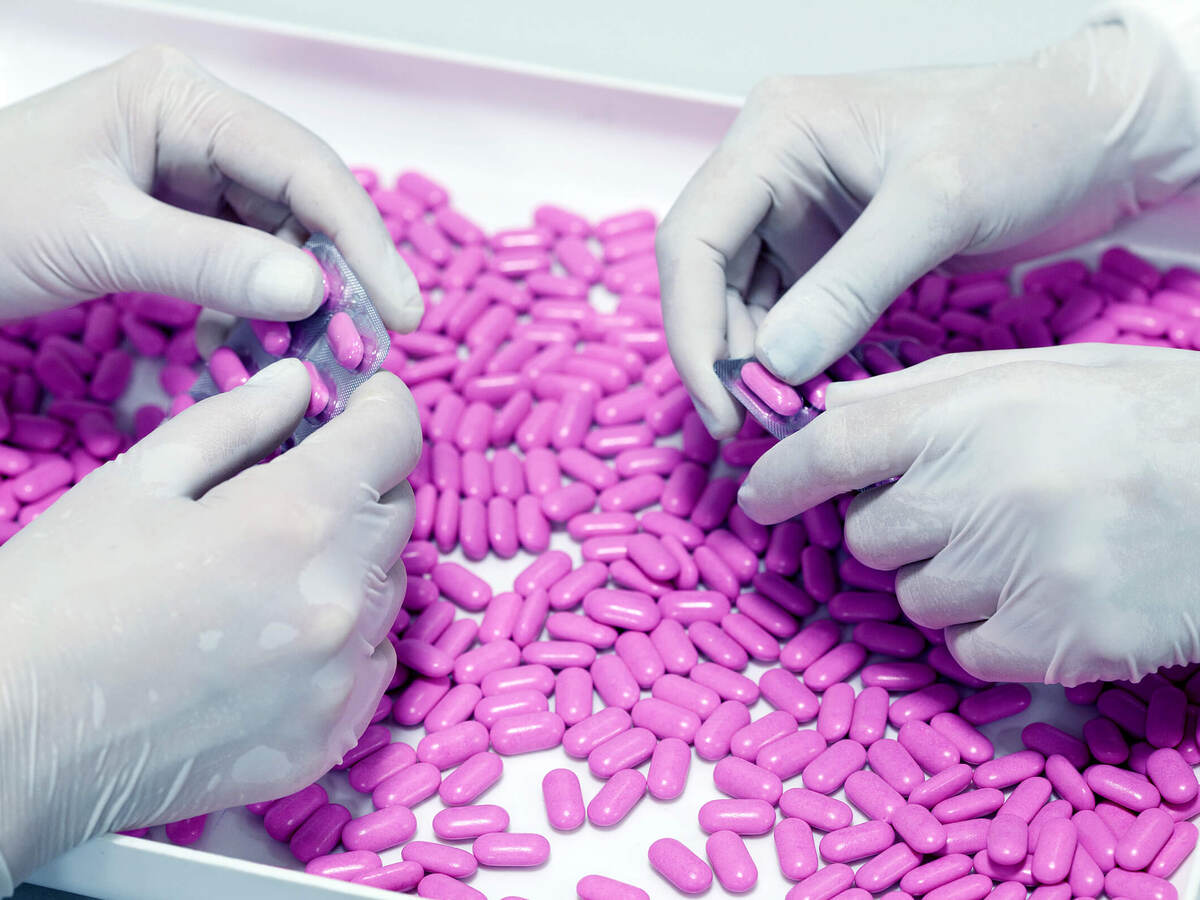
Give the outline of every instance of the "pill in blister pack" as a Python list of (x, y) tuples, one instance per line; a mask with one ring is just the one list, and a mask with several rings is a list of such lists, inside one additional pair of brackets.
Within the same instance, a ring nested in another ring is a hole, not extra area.
[(820, 410), (805, 403), (793, 387), (779, 380), (752, 358), (718, 360), (714, 365), (714, 371), (721, 383), (747, 410), (770, 435), (781, 441), (808, 424), (820, 414)]
[(213, 353), (206, 370), (189, 393), (197, 401), (244, 383), (251, 374), (283, 357), (299, 358), (304, 364), (312, 382), (309, 407), (287, 444), (296, 444), (343, 410), (354, 391), (379, 370), (390, 348), (389, 335), (367, 293), (331, 240), (317, 233), (303, 246), (319, 263), (325, 280), (325, 300), (313, 315), (301, 321), (289, 323), (241, 319), (230, 333), (225, 345)]

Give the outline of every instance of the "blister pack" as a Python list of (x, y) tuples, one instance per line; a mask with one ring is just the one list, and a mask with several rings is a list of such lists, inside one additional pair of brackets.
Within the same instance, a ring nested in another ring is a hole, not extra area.
[(224, 346), (213, 353), (207, 368), (191, 389), (191, 396), (198, 401), (236, 386), (264, 367), (284, 357), (299, 358), (308, 370), (312, 384), (310, 403), (305, 416), (284, 446), (295, 445), (344, 410), (352, 393), (380, 369), (390, 347), (390, 337), (365, 289), (330, 238), (315, 233), (302, 248), (315, 258), (323, 271), (326, 299), (312, 316), (296, 322), (287, 323), (242, 319), (234, 326)]
[(808, 424), (820, 414), (821, 410), (805, 403), (795, 388), (779, 380), (753, 358), (718, 360), (714, 365), (714, 371), (721, 383), (747, 410), (770, 435), (781, 441)]

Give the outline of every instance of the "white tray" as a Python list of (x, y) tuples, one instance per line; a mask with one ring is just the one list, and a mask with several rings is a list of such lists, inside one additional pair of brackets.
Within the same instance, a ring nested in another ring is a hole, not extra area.
[[(350, 162), (376, 165), (384, 174), (415, 166), (449, 185), (456, 205), (488, 228), (525, 223), (535, 204), (552, 199), (595, 217), (641, 205), (662, 213), (728, 126), (736, 107), (708, 98), (516, 70), (363, 44), (350, 44), (149, 10), (100, 6), (68, 0), (40, 0), (35, 4), (0, 4), (0, 105), (49, 86), (149, 42), (166, 41), (194, 55), (215, 73), (283, 110), (323, 135)], [(267, 838), (256, 818), (240, 809), (215, 816), (196, 848), (122, 837), (101, 837), (45, 866), (31, 881), (99, 898), (255, 898), (378, 897), (380, 892), (303, 875), (285, 847)], [(493, 899), (515, 894), (534, 900), (573, 898), (575, 881), (585, 873), (607, 874), (640, 885), (655, 898), (677, 896), (648, 866), (645, 848), (657, 837), (674, 835), (704, 855), (695, 810), (713, 796), (711, 765), (695, 759), (684, 797), (665, 805), (646, 797), (623, 825), (603, 833), (588, 826), (568, 836), (549, 832), (540, 800), (540, 775), (553, 766), (568, 765), (580, 774), (588, 800), (600, 783), (558, 750), (505, 760), (505, 776), (480, 802), (499, 803), (510, 811), (512, 829), (547, 832), (552, 844), (551, 861), (535, 871), (481, 870), (471, 883)], [(1185, 225), (1200, 220), (1200, 199), (1139, 223), (1124, 239), (1158, 260), (1199, 259), (1183, 249)], [(1077, 732), (1084, 713), (1064, 703), (1059, 689), (1042, 689), (1025, 715), (988, 729), (1001, 751), (1019, 749), (1020, 727), (1042, 717)], [(786, 892), (770, 836), (747, 841), (761, 876), (751, 896), (779, 898)], [(1183, 899), (1200, 896), (1200, 866), (1194, 860), (1174, 878)], [(362, 813), (370, 802), (349, 789), (342, 778), (328, 778), (332, 798)], [(493, 583), (503, 583), (525, 564), (517, 560), (479, 567)], [(418, 839), (432, 839), (430, 821), (439, 805), (429, 800), (417, 808)], [(707, 897), (729, 897), (715, 884)]]

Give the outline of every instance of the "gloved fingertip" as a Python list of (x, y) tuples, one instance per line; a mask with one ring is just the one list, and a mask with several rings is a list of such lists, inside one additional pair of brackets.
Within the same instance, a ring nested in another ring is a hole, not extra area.
[(399, 253), (393, 253), (392, 258), (392, 270), (389, 282), (389, 295), (385, 302), (380, 303), (380, 311), (390, 329), (403, 333), (409, 333), (417, 327), (425, 311), (425, 303), (418, 283), (410, 268)]
[(288, 378), (294, 379), (307, 378), (308, 374), (302, 362), (295, 358), (283, 358), (259, 370), (246, 382), (247, 386), (260, 387), (281, 382)]
[(289, 249), (271, 253), (259, 260), (251, 272), (247, 287), (248, 305), (257, 317), (272, 320), (297, 320), (310, 315), (321, 303), (323, 296), (323, 284), (320, 270), (316, 263), (299, 251)]
[(820, 335), (789, 311), (781, 309), (768, 314), (756, 335), (755, 355), (773, 374), (791, 384), (802, 383), (823, 370), (827, 362), (824, 358), (825, 350)]

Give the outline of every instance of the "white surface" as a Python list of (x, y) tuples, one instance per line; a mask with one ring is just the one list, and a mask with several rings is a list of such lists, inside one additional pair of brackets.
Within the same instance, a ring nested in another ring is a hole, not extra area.
[(559, 0), (523, 0), (507, 3), (453, 0), (430, 3), (398, 3), (391, 0), (188, 0), (144, 0), (160, 7), (236, 15), (323, 34), (408, 43), (431, 50), (464, 53), (606, 77), (740, 96), (764, 75), (779, 73), (821, 74), (893, 67), (974, 63), (1020, 56), (1067, 34), (1079, 24), (1094, 0), (921, 0), (897, 3), (892, 0), (747, 0), (734, 4), (698, 4), (684, 0), (611, 0), (598, 4), (564, 3)]
[[(521, 223), (538, 202), (551, 198), (595, 217), (639, 204), (663, 211), (732, 117), (732, 108), (540, 79), (296, 37), (286, 37), (55, 0), (30, 5), (0, 5), (0, 104), (45, 87), (151, 40), (166, 40), (187, 50), (223, 77), (278, 106), (323, 134), (351, 161), (373, 163), (386, 173), (413, 165), (446, 182), (458, 206), (490, 228)], [(355, 888), (239, 861), (250, 860), (295, 866), (286, 848), (268, 839), (250, 814), (238, 809), (219, 816), (199, 845), (208, 854), (134, 839), (103, 838), (75, 851), (37, 873), (37, 882), (100, 897), (255, 898), (372, 895)], [(654, 898), (677, 896), (648, 866), (645, 848), (656, 838), (672, 834), (702, 853), (696, 809), (714, 796), (709, 764), (694, 760), (687, 793), (673, 804), (644, 799), (624, 824), (603, 834), (587, 825), (572, 835), (551, 835), (552, 861), (536, 871), (482, 870), (471, 883), (494, 899), (512, 893), (534, 900), (557, 900), (572, 896), (577, 878), (594, 871), (642, 885)], [(503, 805), (511, 812), (511, 829), (548, 832), (540, 799), (540, 776), (554, 765), (568, 765), (581, 773), (587, 800), (600, 786), (581, 763), (570, 761), (559, 750), (506, 760), (504, 778), (480, 800)], [(1069, 730), (1078, 728), (1084, 711), (1062, 706), (1058, 689), (1048, 689), (1030, 713), (989, 730), (1002, 749), (1016, 749), (1021, 725), (1045, 715)], [(785, 890), (769, 836), (748, 841), (761, 876), (753, 897), (781, 897)], [(494, 584), (505, 585), (525, 563), (511, 560), (482, 569)], [(329, 778), (336, 799), (364, 812), (366, 798), (355, 796), (340, 777)], [(439, 807), (433, 799), (418, 807), (419, 839), (431, 838), (430, 820)], [(1191, 884), (1180, 897), (1196, 897), (1200, 870), (1193, 861)], [(1176, 220), (1166, 219), (1161, 232), (1183, 238)], [(706, 897), (727, 897), (717, 886)]]

